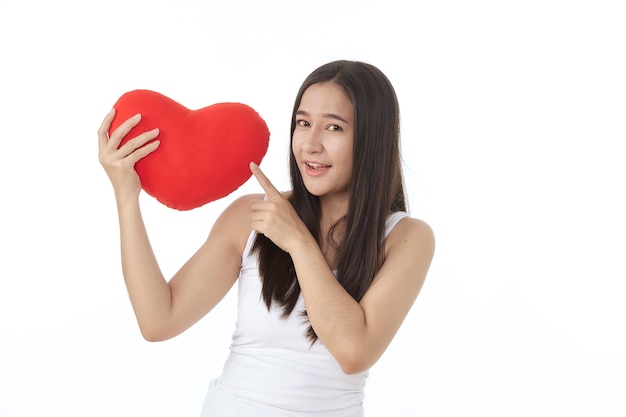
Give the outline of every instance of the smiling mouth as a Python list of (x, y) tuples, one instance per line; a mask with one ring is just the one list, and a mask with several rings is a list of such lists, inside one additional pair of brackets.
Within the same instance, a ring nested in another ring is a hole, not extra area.
[(329, 167), (330, 166), (321, 164), (306, 162), (306, 165), (310, 168), (314, 170), (329, 168)]
[(305, 167), (306, 167), (305, 171), (307, 176), (312, 177), (319, 177), (324, 176), (325, 173), (327, 173), (331, 166), (317, 163), (309, 162), (305, 162)]

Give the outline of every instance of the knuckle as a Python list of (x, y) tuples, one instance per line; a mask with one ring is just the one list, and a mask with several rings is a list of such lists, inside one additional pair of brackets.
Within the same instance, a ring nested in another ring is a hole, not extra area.
[(140, 159), (146, 156), (150, 153), (150, 149), (147, 147), (143, 147), (135, 151), (136, 156)]
[(125, 143), (125, 147), (130, 149), (132, 150), (138, 148), (139, 144), (138, 138), (134, 138), (129, 140)]

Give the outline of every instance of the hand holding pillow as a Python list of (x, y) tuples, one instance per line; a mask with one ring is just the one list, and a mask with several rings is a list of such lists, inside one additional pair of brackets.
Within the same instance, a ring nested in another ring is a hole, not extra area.
[(248, 165), (252, 161), (259, 165), (267, 150), (270, 134), (265, 122), (254, 109), (242, 103), (218, 103), (196, 110), (191, 110), (163, 95), (149, 90), (135, 90), (123, 94), (115, 104), (116, 114), (109, 129), (109, 135), (123, 122), (137, 113), (142, 113), (141, 121), (123, 139), (120, 146), (140, 133), (159, 127), (159, 148), (136, 164), (135, 168), (140, 178), (142, 187), (146, 192), (168, 207), (180, 210), (190, 210), (226, 196), (238, 188), (252, 176)]

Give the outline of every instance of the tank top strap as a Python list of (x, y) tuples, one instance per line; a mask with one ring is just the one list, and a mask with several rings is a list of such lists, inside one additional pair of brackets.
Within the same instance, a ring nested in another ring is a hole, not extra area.
[(406, 217), (409, 217), (407, 213), (403, 211), (399, 211), (391, 213), (387, 216), (385, 226), (385, 232), (384, 237), (387, 237), (392, 230), (399, 221)]

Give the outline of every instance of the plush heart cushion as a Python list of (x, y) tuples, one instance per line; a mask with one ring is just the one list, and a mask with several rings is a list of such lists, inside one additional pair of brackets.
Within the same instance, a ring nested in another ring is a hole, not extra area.
[(260, 163), (268, 148), (270, 134), (266, 123), (254, 109), (242, 103), (218, 103), (196, 110), (191, 110), (162, 94), (148, 90), (135, 90), (123, 94), (115, 104), (116, 114), (109, 131), (109, 135), (123, 122), (137, 113), (142, 113), (142, 121), (127, 134), (120, 146), (139, 134), (157, 127), (161, 130), (158, 137), (161, 143), (157, 150), (138, 162), (135, 167), (145, 191), (166, 206), (179, 210), (190, 210), (226, 196), (238, 188), (250, 178), (249, 162)]

